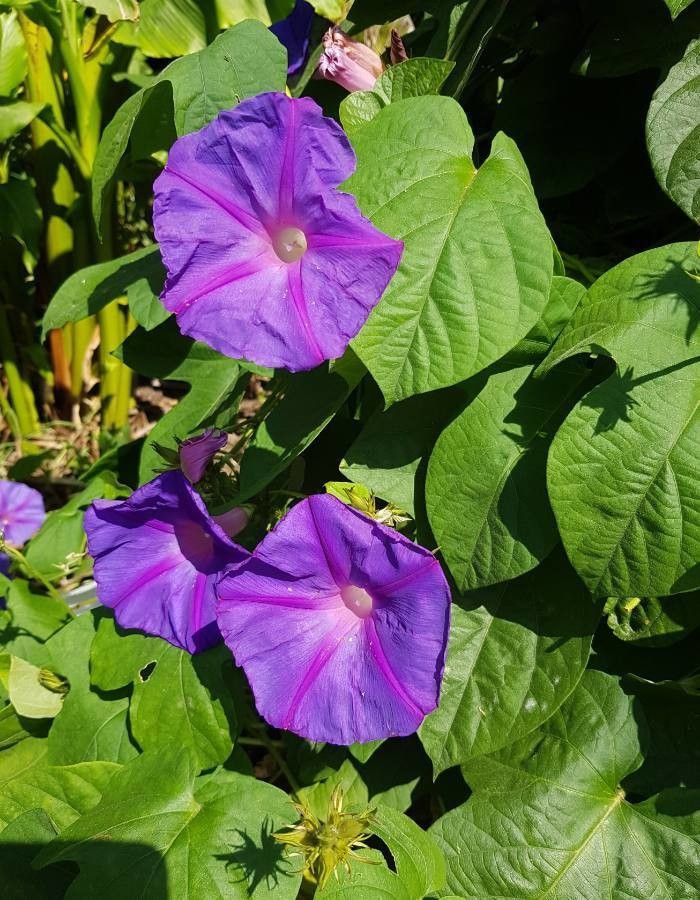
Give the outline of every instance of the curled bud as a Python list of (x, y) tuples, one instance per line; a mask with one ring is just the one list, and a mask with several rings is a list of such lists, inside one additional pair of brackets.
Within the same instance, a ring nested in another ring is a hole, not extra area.
[(180, 466), (187, 479), (193, 484), (199, 482), (203, 477), (207, 466), (215, 454), (219, 450), (226, 444), (227, 436), (224, 432), (213, 428), (209, 428), (201, 434), (183, 441), (180, 445), (179, 450)]
[(250, 519), (250, 511), (245, 507), (235, 507), (227, 512), (212, 517), (216, 523), (220, 526), (229, 537), (233, 537), (242, 531), (247, 525)]
[(332, 27), (325, 34), (323, 38), (324, 50), (319, 62), (318, 71), (322, 77), (337, 83), (349, 91), (370, 90), (383, 70), (383, 65), (380, 57), (374, 50), (362, 43), (351, 39), (340, 28)]
[(47, 690), (57, 694), (64, 695), (68, 693), (70, 686), (68, 680), (63, 676), (58, 674), (47, 668), (40, 668), (38, 672), (38, 680), (40, 685)]

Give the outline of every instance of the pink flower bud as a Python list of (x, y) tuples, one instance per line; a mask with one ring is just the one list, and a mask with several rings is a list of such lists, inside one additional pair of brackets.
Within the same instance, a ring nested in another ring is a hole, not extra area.
[(370, 90), (383, 70), (381, 58), (374, 50), (362, 43), (351, 39), (338, 27), (328, 29), (323, 38), (324, 51), (319, 62), (318, 71), (322, 77), (336, 82), (349, 91)]
[(213, 516), (214, 521), (220, 526), (229, 537), (233, 537), (244, 529), (248, 524), (250, 517), (249, 511), (244, 507), (235, 507), (230, 510), (219, 515)]

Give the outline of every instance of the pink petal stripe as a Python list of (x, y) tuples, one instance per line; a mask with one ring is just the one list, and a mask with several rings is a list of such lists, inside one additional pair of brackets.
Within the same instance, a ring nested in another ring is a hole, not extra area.
[(422, 719), (425, 714), (408, 695), (394, 673), (383, 649), (373, 618), (369, 616), (364, 622), (367, 633), (368, 644), (377, 665), (387, 682), (399, 698), (418, 718)]
[(265, 250), (253, 258), (229, 267), (208, 281), (193, 295), (187, 298), (174, 307), (170, 307), (170, 311), (177, 315), (188, 309), (197, 301), (218, 289), (262, 270), (274, 264)]
[(247, 596), (236, 594), (236, 602), (240, 601), (246, 603), (254, 603), (292, 609), (319, 611), (320, 608), (323, 612), (337, 610), (342, 610), (346, 608), (341, 599), (337, 606), (319, 606), (322, 602), (334, 599), (340, 599), (339, 595), (335, 594), (313, 599), (298, 597), (277, 597), (253, 596)]
[(186, 562), (185, 558), (179, 558), (174, 562), (171, 560), (165, 559), (149, 569), (138, 578), (135, 583), (130, 585), (113, 605), (114, 606), (120, 605), (129, 595), (143, 586), (161, 575), (174, 569)]
[(288, 107), (290, 111), (288, 126), (286, 130), (282, 164), (280, 174), (280, 179), (278, 199), (278, 225), (289, 224), (288, 220), (294, 208), (295, 145), (296, 137), (296, 103), (292, 102)]
[(320, 347), (314, 334), (306, 305), (303, 289), (301, 274), (301, 263), (300, 261), (288, 265), (288, 283), (295, 309), (304, 332), (307, 337), (310, 348), (317, 359), (317, 364), (322, 363), (326, 357)]
[(397, 241), (389, 240), (381, 240), (355, 239), (338, 235), (315, 233), (310, 233), (306, 235), (308, 249), (363, 249), (389, 247), (395, 247)]
[(353, 616), (354, 620), (348, 626), (339, 633), (339, 628), (335, 629), (327, 636), (313, 660), (299, 686), (295, 692), (286, 714), (282, 728), (288, 731), (292, 729), (294, 717), (300, 704), (322, 671), (346, 637), (354, 630), (359, 628), (362, 621)]
[(269, 241), (269, 236), (267, 231), (258, 219), (227, 198), (222, 196), (217, 192), (205, 186), (188, 176), (176, 170), (167, 164), (165, 172), (175, 176), (211, 200), (247, 229), (258, 236)]
[(387, 593), (395, 591), (398, 587), (403, 587), (412, 582), (435, 565), (435, 560), (429, 560), (426, 564), (393, 581), (378, 586), (377, 590), (381, 593)]
[(206, 586), (207, 577), (205, 573), (199, 572), (195, 580), (193, 602), (192, 616), (193, 624), (193, 632), (197, 632), (201, 628), (201, 624), (204, 594)]

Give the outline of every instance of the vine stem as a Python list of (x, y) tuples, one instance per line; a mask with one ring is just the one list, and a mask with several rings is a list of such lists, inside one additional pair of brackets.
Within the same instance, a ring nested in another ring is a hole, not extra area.
[[(267, 750), (288, 782), (292, 790), (293, 797), (298, 800), (298, 796), (301, 786), (287, 764), (279, 749), (280, 744), (267, 736), (262, 727), (258, 732), (259, 738), (250, 738), (246, 741), (256, 741), (255, 746), (262, 746)], [(243, 743), (246, 739), (240, 739)]]
[(43, 574), (30, 565), (25, 556), (17, 549), (5, 543), (0, 536), (0, 550), (8, 555), (17, 562), (24, 571), (31, 579), (41, 583), (53, 599), (61, 601), (68, 608), (64, 597)]

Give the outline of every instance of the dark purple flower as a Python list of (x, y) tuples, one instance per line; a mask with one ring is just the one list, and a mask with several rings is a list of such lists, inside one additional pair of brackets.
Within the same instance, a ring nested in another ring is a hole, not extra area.
[[(0, 553), (0, 574), (6, 576), (4, 577), (9, 577), (10, 569), (10, 560), (9, 556), (5, 553)], [(0, 597), (0, 609), (4, 609), (4, 600)]]
[(314, 13), (313, 7), (305, 0), (296, 0), (293, 10), (287, 17), (271, 25), (270, 29), (287, 51), (288, 57), (288, 74), (292, 75), (301, 69), (305, 62), (309, 47), (311, 30)]
[(217, 618), (225, 642), (248, 676), (260, 714), (273, 726), (289, 730), (311, 740), (346, 745), (415, 732), (425, 715), (436, 707), (443, 672), (450, 603), (449, 588), (436, 558), (427, 550), (328, 495), (310, 497), (294, 507), (239, 569), (223, 575), (217, 587)]
[(0, 529), (6, 542), (11, 545), (20, 546), (37, 532), (45, 520), (46, 516), (42, 495), (36, 490), (21, 483), (0, 480)]
[(215, 619), (215, 582), (224, 567), (241, 562), (248, 554), (230, 540), (209, 515), (201, 499), (180, 471), (169, 471), (135, 491), (127, 501), (96, 500), (85, 514), (89, 553), (93, 556), (98, 598), (103, 605), (114, 609), (117, 622), (124, 628), (133, 628), (158, 636), (191, 653), (203, 651), (221, 640)]
[(187, 439), (181, 443), (179, 449), (180, 465), (183, 472), (189, 481), (194, 484), (201, 480), (208, 464), (215, 454), (219, 450), (226, 444), (227, 438), (226, 433), (217, 429), (210, 428), (198, 436)]
[(281, 93), (267, 93), (245, 100), (232, 110), (223, 112), (202, 130), (179, 138), (171, 149), (167, 165), (155, 183), (154, 226), (168, 274), (162, 299), (167, 309), (175, 313), (180, 330), (226, 355), (293, 371), (310, 369), (325, 360), (341, 356), (378, 301), (398, 266), (403, 245), (380, 232), (359, 211), (354, 198), (336, 189), (355, 169), (355, 156), (343, 131), (310, 98), (292, 99)]

